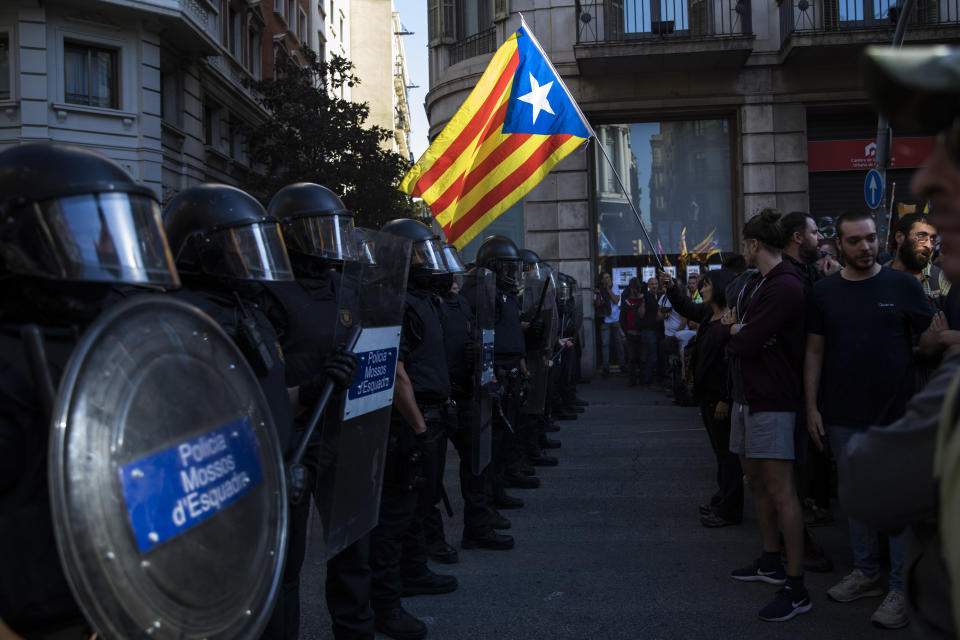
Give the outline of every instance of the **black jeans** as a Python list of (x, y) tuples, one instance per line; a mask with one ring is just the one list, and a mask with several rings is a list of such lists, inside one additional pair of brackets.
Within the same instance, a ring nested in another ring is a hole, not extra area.
[(741, 522), (743, 515), (744, 491), (743, 474), (739, 457), (729, 450), (730, 430), (730, 417), (718, 421), (714, 416), (717, 402), (702, 402), (700, 406), (701, 416), (717, 460), (718, 501), (714, 502), (715, 511), (724, 519), (735, 522)]
[[(288, 540), (282, 581), (271, 616), (261, 638), (263, 640), (295, 640), (299, 637), (300, 617), (300, 575), (306, 549), (308, 523), (311, 506), (311, 501), (309, 493), (299, 504), (289, 506)], [(311, 481), (313, 476), (311, 471)]]
[(367, 534), (343, 550), (328, 561), (325, 588), (325, 596), (332, 623), (332, 629), (335, 640), (374, 640), (374, 616), (370, 605), (371, 589), (370, 544), (370, 534)]
[(472, 470), (473, 444), (470, 423), (476, 410), (475, 405), (467, 400), (458, 403), (458, 415), (460, 419), (450, 438), (460, 457), (459, 475), (461, 495), (464, 503), (464, 520), (463, 537), (469, 537), (482, 535), (490, 530), (494, 515), (492, 496), (489, 492), (488, 479), (491, 470), (489, 465), (479, 474), (474, 474)]
[(370, 566), (372, 579), (371, 594), (371, 603), (375, 613), (390, 611), (400, 606), (402, 589), (401, 562), (403, 555), (404, 543), (416, 518), (419, 490), (409, 482), (417, 473), (410, 463), (410, 457), (416, 446), (415, 434), (412, 428), (394, 411), (391, 416), (390, 433), (378, 523), (370, 535)]

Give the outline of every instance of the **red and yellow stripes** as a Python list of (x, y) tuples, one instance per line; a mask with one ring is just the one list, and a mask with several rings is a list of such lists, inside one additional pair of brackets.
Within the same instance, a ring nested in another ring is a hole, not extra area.
[(517, 34), (513, 34), (496, 52), (491, 62), (468, 98), (401, 183), (400, 190), (425, 200), (450, 241), (460, 249), (537, 184), (564, 157), (583, 142), (583, 138), (568, 135), (506, 134), (502, 131), (515, 72), (519, 63)]

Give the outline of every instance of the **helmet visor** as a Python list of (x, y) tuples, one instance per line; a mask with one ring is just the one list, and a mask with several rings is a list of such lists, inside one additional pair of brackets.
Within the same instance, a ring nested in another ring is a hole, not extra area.
[(179, 286), (179, 280), (163, 230), (157, 203), (151, 198), (136, 194), (109, 192), (71, 196), (35, 203), (14, 212), (7, 222), (0, 223), (0, 254), (7, 269), (13, 273), (67, 280)]
[(204, 235), (201, 239), (200, 261), (202, 270), (207, 274), (236, 279), (268, 281), (288, 281), (294, 279), (293, 272), (279, 228), (276, 223), (256, 223), (219, 229)]
[(376, 265), (375, 252), (375, 236), (376, 232), (369, 229), (359, 227), (354, 229), (358, 257), (362, 264), (372, 265)]
[(284, 239), (291, 250), (324, 259), (341, 261), (358, 259), (358, 254), (354, 234), (354, 222), (351, 216), (332, 215), (330, 216), (306, 216), (286, 219), (282, 222)]
[(411, 267), (415, 267), (425, 269), (437, 273), (446, 273), (447, 269), (444, 262), (442, 249), (438, 239), (416, 241), (412, 246), (412, 250), (410, 263)]
[(524, 279), (537, 280), (542, 280), (545, 276), (541, 268), (539, 263), (531, 264), (524, 263), (523, 270), (523, 275)]
[(464, 273), (466, 269), (461, 259), (459, 254), (454, 246), (447, 244), (443, 244), (443, 254), (447, 270), (452, 273)]

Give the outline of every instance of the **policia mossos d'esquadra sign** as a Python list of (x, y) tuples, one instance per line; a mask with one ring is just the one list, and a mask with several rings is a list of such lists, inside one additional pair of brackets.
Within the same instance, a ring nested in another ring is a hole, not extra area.
[(51, 506), (58, 549), (69, 584), (87, 618), (104, 638), (257, 638), (266, 622), (280, 581), (286, 538), (287, 512), (281, 452), (269, 408), (252, 371), (235, 345), (207, 316), (188, 304), (156, 295), (135, 296), (106, 310), (81, 338), (66, 368), (55, 400), (49, 454)]
[(342, 300), (338, 333), (343, 333), (346, 324), (359, 323), (362, 329), (354, 350), (358, 360), (358, 371), (355, 379), (339, 400), (340, 420), (327, 420), (321, 433), (320, 449), (321, 453), (315, 497), (322, 521), (326, 555), (329, 559), (366, 534), (377, 525), (398, 354), (411, 241), (392, 234), (367, 231), (365, 237), (368, 259), (344, 266)]
[(544, 262), (528, 266), (523, 275), (522, 312), (521, 318), (528, 322), (540, 321), (544, 327), (538, 344), (528, 344), (527, 361), (527, 369), (530, 376), (530, 391), (526, 402), (521, 409), (524, 414), (542, 415), (546, 404), (549, 368), (553, 346), (557, 341), (558, 327), (556, 305), (556, 289), (552, 271)]

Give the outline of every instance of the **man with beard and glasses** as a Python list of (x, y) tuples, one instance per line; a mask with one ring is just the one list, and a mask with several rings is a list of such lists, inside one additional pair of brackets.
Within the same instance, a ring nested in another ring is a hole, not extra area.
[[(886, 425), (900, 418), (915, 389), (913, 346), (919, 343), (921, 353), (937, 351), (938, 332), (929, 330), (934, 314), (915, 278), (877, 263), (878, 237), (875, 221), (868, 212), (853, 211), (842, 214), (837, 221), (839, 248), (845, 265), (840, 272), (820, 281), (813, 287), (806, 324), (807, 335), (804, 374), (808, 431), (816, 447), (823, 449), (823, 436), (829, 436), (832, 451), (840, 453), (853, 435), (873, 425)], [(878, 530), (852, 517), (848, 519), (855, 569), (827, 592), (834, 601), (848, 602), (864, 597), (884, 595), (879, 573)], [(902, 571), (905, 539), (900, 535), (890, 536), (890, 592), (871, 618), (873, 623), (886, 628), (900, 628), (908, 623), (903, 597)]]
[(944, 293), (941, 285), (945, 283), (940, 268), (932, 264), (931, 259), (939, 239), (936, 229), (931, 223), (928, 216), (921, 214), (909, 214), (904, 216), (897, 222), (895, 236), (897, 251), (892, 261), (887, 265), (896, 270), (911, 274), (918, 280), (935, 310), (942, 309)]

